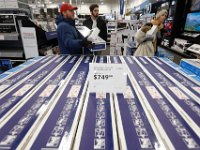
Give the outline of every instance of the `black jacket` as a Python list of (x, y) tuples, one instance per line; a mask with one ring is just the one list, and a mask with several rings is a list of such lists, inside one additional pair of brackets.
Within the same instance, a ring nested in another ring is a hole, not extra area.
[[(97, 20), (97, 27), (98, 27), (100, 31), (99, 36), (100, 37), (104, 40), (107, 41), (107, 30), (106, 21), (104, 20), (100, 17), (98, 17)], [(83, 26), (85, 26), (89, 28), (90, 29), (92, 29), (92, 26), (93, 22), (90, 16), (89, 18), (88, 18), (83, 22)]]

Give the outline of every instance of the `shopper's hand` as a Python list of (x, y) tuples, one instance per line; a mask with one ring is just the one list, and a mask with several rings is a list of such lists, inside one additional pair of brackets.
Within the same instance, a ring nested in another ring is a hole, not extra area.
[(87, 47), (87, 48), (91, 49), (95, 47), (95, 43), (90, 43), (92, 44), (88, 44)]
[(87, 38), (84, 38), (81, 43), (82, 43), (82, 46), (86, 48), (90, 48), (89, 49), (94, 47), (94, 46), (91, 41), (88, 41)]
[(145, 33), (151, 29), (151, 27), (149, 26), (143, 26), (141, 29), (141, 31)]
[(141, 31), (146, 33), (146, 32), (150, 30), (153, 25), (152, 23), (146, 23), (141, 29)]

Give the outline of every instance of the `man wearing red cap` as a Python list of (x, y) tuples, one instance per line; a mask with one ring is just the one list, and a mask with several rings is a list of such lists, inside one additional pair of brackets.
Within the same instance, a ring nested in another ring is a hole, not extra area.
[(60, 13), (61, 13), (58, 17), (56, 22), (57, 26), (57, 34), (58, 42), (61, 54), (82, 54), (82, 47), (91, 47), (93, 42), (87, 41), (87, 39), (84, 39), (76, 28), (75, 25), (75, 13), (74, 11), (78, 8), (67, 3), (63, 3), (60, 8)]

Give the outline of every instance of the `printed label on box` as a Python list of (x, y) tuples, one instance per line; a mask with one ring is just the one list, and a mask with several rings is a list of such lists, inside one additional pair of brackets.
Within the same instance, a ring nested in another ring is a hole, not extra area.
[(149, 93), (153, 99), (159, 99), (163, 98), (156, 88), (153, 86), (146, 86), (146, 88)]
[(75, 98), (78, 97), (79, 91), (80, 93), (81, 85), (73, 85), (70, 90), (70, 92), (69, 92), (67, 97)]
[(185, 100), (190, 99), (181, 91), (179, 91), (181, 90), (176, 87), (169, 87), (169, 88), (178, 98), (182, 100)]
[(125, 99), (133, 99), (134, 97), (132, 90), (131, 90), (130, 86), (126, 86), (126, 89), (124, 93), (123, 94)]
[(1, 92), (8, 88), (10, 85), (1, 85), (0, 88), (0, 92)]
[(27, 84), (25, 85), (19, 90), (15, 93), (14, 92), (13, 96), (22, 96), (27, 92), (33, 87), (33, 84)]
[(96, 99), (106, 99), (106, 93), (104, 92), (97, 92), (96, 95)]
[(56, 85), (48, 85), (45, 89), (39, 96), (40, 97), (49, 97), (52, 93), (56, 87)]
[(196, 92), (200, 94), (200, 87), (192, 87)]

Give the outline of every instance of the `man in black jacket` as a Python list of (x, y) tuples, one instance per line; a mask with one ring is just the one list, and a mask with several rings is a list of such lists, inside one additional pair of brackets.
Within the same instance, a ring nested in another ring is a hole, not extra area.
[(107, 41), (107, 32), (106, 21), (102, 19), (99, 15), (99, 6), (97, 4), (93, 4), (88, 8), (90, 9), (91, 17), (90, 17), (83, 22), (83, 26), (85, 26), (89, 28), (90, 29), (94, 29), (92, 28), (98, 27), (100, 31), (99, 36), (100, 37), (104, 40)]

